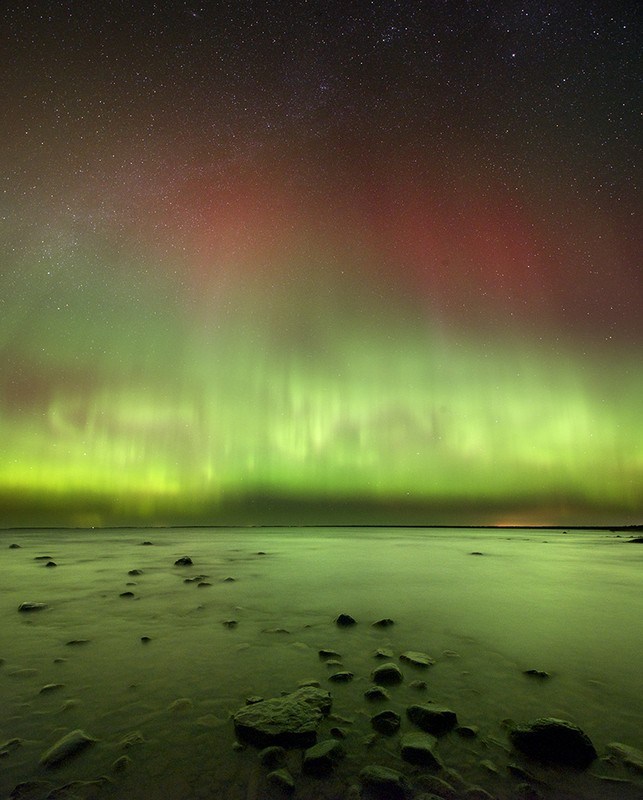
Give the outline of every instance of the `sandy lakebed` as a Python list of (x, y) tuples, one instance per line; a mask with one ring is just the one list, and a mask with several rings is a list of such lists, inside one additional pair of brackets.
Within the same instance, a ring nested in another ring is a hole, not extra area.
[[(641, 751), (643, 708), (641, 689), (643, 594), (640, 590), (643, 547), (607, 531), (365, 528), (219, 529), (147, 529), (105, 530), (9, 530), (0, 532), (0, 798), (108, 798), (181, 800), (282, 798), (338, 799), (378, 796), (359, 776), (364, 767), (377, 765), (402, 774), (404, 796), (411, 798), (586, 798), (626, 800), (643, 797), (643, 777), (634, 757), (624, 759), (615, 742)], [(317, 775), (302, 768), (303, 747), (290, 747), (272, 768), (261, 763), (259, 747), (238, 742), (232, 717), (250, 699), (278, 697), (312, 681), (332, 695), (332, 710), (318, 725), (317, 742), (337, 738), (341, 752), (329, 770)], [(585, 770), (540, 762), (515, 749), (508, 735), (513, 726), (546, 717), (571, 721), (589, 736), (598, 756)], [(408, 763), (400, 754), (401, 736), (418, 729), (408, 716), (409, 706), (439, 704), (456, 712), (458, 726), (437, 737), (434, 750), (439, 766)], [(402, 671), (402, 682), (385, 688), (388, 697), (367, 700), (378, 649)], [(65, 735), (80, 730), (96, 741), (55, 765), (41, 764), (42, 755)], [(386, 709), (399, 719), (399, 729), (377, 733), (371, 718)], [(423, 652), (436, 662), (424, 667), (400, 659), (407, 650)], [(289, 773), (295, 789), (280, 785), (270, 769)], [(343, 627), (335, 623), (339, 614), (351, 615), (357, 623)], [(21, 603), (43, 603), (46, 607), (20, 612)], [(192, 565), (174, 563), (189, 555)], [(373, 626), (384, 618), (394, 624)], [(332, 681), (337, 672), (352, 673)]]

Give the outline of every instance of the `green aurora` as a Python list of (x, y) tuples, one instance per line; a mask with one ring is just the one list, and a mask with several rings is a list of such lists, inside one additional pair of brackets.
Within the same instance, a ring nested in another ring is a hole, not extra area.
[(639, 13), (635, 3), (608, 9), (577, 3), (522, 12), (520, 5), (456, 3), (328, 7), (215, 4), (191, 11), (183, 4), (95, 6), (85, 12), (64, 4), (9, 5), (0, 35), (4, 105), (0, 134), (0, 526), (394, 524), (624, 525), (643, 520), (643, 351), (640, 201)]

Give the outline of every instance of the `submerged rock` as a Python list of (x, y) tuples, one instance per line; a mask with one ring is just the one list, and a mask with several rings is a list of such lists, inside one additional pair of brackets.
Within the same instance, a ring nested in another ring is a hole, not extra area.
[(441, 767), (441, 763), (437, 756), (433, 752), (437, 742), (437, 739), (429, 734), (421, 732), (409, 732), (402, 737), (401, 742), (401, 758), (410, 763), (416, 765), (425, 766), (437, 769)]
[(449, 731), (457, 725), (457, 717), (454, 711), (447, 708), (435, 705), (413, 705), (407, 708), (407, 715), (410, 720), (424, 731), (437, 735), (441, 735)]
[(391, 735), (395, 733), (399, 730), (401, 722), (400, 716), (397, 712), (390, 710), (385, 710), (371, 717), (371, 724), (374, 730), (387, 735)]
[(434, 664), (435, 660), (426, 654), (418, 651), (406, 651), (400, 655), (400, 660), (418, 667), (427, 667)]
[(528, 669), (523, 671), (524, 675), (540, 679), (546, 679), (550, 678), (550, 674), (543, 670), (535, 669)]
[(363, 768), (359, 774), (359, 779), (361, 783), (371, 796), (383, 800), (403, 800), (409, 792), (409, 787), (407, 782), (403, 775), (399, 772), (390, 768), (378, 765), (370, 765)]
[(22, 602), (18, 608), (18, 612), (26, 613), (38, 611), (46, 609), (48, 607), (46, 603), (40, 602)]
[(607, 749), (610, 753), (618, 758), (623, 764), (637, 772), (643, 773), (643, 752), (633, 747), (617, 742), (612, 742), (607, 745)]
[(284, 763), (286, 756), (286, 751), (282, 746), (273, 745), (265, 748), (259, 752), (259, 760), (262, 765), (270, 769), (280, 766)]
[(397, 665), (389, 661), (374, 669), (371, 676), (375, 683), (387, 685), (397, 684), (403, 681), (403, 676)]
[(337, 652), (331, 649), (327, 649), (323, 648), (318, 651), (319, 658), (324, 661), (328, 660), (341, 659), (341, 655)]
[(48, 750), (40, 757), (40, 764), (47, 768), (55, 767), (72, 757), (73, 757), (92, 744), (97, 740), (90, 736), (80, 729), (75, 729), (60, 739)]
[(236, 735), (242, 740), (263, 747), (274, 744), (295, 747), (311, 746), (315, 743), (317, 729), (323, 717), (329, 714), (332, 701), (330, 693), (315, 687), (303, 687), (283, 697), (269, 699), (240, 709), (234, 714), (233, 719)]
[(372, 623), (372, 626), (375, 627), (383, 628), (391, 626), (394, 624), (394, 620), (387, 618), (383, 618)]
[(529, 756), (539, 761), (583, 768), (588, 767), (597, 757), (597, 753), (589, 737), (578, 727), (570, 722), (554, 718), (540, 718), (527, 725), (518, 725), (509, 732), (509, 737), (514, 747)]
[(335, 621), (338, 626), (343, 627), (347, 627), (356, 624), (356, 621), (351, 615), (342, 613), (337, 617)]
[(343, 683), (352, 681), (354, 674), (349, 671), (339, 671), (329, 676), (328, 680), (334, 682)]
[(380, 686), (374, 686), (367, 689), (364, 693), (364, 697), (369, 700), (373, 701), (386, 700), (390, 699), (390, 695), (385, 689)]
[(334, 765), (346, 754), (343, 745), (336, 739), (330, 739), (318, 743), (305, 751), (302, 766), (303, 771), (309, 774), (320, 775), (326, 774), (331, 771)]
[(272, 771), (267, 776), (267, 780), (272, 784), (280, 789), (283, 793), (292, 793), (295, 789), (295, 782), (292, 776), (286, 768)]

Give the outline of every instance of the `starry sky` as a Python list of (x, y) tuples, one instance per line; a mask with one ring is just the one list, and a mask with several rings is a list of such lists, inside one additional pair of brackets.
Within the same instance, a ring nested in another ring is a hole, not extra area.
[(0, 525), (78, 526), (216, 524), (624, 524), (643, 521), (643, 290), (640, 193), (641, 13), (638, 2), (465, 0), (138, 2), (10, 2), (0, 17)]

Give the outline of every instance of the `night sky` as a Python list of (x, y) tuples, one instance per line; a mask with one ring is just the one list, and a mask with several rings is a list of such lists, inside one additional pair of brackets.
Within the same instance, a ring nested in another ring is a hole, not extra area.
[(640, 196), (641, 18), (638, 2), (379, 1), (353, 2), (30, 2), (4, 3), (0, 16), (0, 525), (388, 523), (465, 524), (620, 524), (643, 521), (643, 287)]

